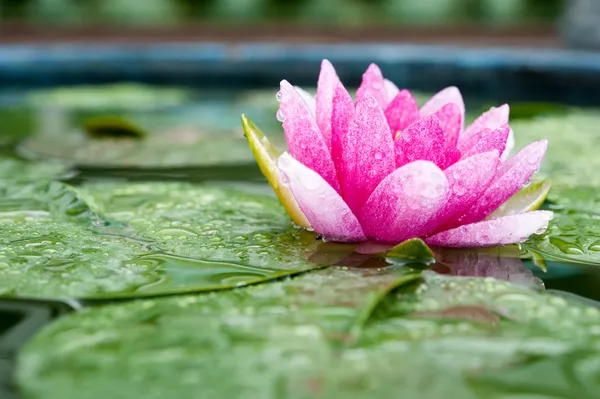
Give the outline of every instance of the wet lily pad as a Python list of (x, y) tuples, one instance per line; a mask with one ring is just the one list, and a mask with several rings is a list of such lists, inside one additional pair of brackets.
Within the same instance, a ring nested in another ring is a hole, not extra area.
[(34, 163), (28, 162), (9, 156), (0, 156), (0, 187), (11, 185), (20, 182), (35, 181), (61, 177), (66, 175), (68, 168), (65, 164), (58, 162), (44, 162)]
[[(22, 156), (33, 160), (55, 159), (70, 163), (79, 167), (94, 168), (165, 168), (200, 167), (254, 163), (254, 158), (249, 150), (240, 127), (226, 131), (199, 126), (179, 126), (160, 130), (149, 130), (144, 140), (138, 140), (134, 137), (129, 139), (122, 137), (112, 138), (106, 137), (102, 140), (96, 139), (79, 130), (71, 131), (51, 131), (29, 138), (17, 149)], [(281, 133), (278, 144), (282, 145), (284, 140)]]
[[(417, 397), (470, 399), (484, 397), (545, 397), (557, 391), (564, 397), (594, 397), (600, 387), (600, 341), (596, 330), (600, 311), (576, 302), (491, 279), (471, 279), (425, 274), (426, 284), (406, 286), (414, 277), (391, 272), (326, 269), (285, 281), (216, 294), (149, 300), (90, 309), (65, 317), (42, 331), (20, 354), (16, 378), (23, 398), (76, 398), (83, 392), (90, 399), (111, 396), (159, 398), (167, 394), (181, 399), (202, 396), (260, 398), (272, 397), (311, 398)], [(519, 372), (530, 376), (524, 384)], [(539, 377), (552, 374), (552, 382)]]
[(143, 138), (148, 134), (136, 125), (132, 123), (125, 118), (116, 116), (102, 116), (88, 119), (85, 123), (84, 127), (87, 134), (94, 138), (102, 139), (107, 137), (120, 138)]
[(30, 105), (37, 107), (45, 107), (49, 105), (56, 107), (81, 110), (132, 109), (150, 109), (163, 106), (170, 106), (182, 104), (190, 97), (190, 93), (185, 89), (152, 86), (130, 83), (121, 83), (108, 85), (86, 85), (61, 87), (44, 90), (32, 91), (29, 95), (27, 101)]
[[(52, 97), (44, 97), (38, 101), (40, 110), (36, 115), (40, 129), (18, 147), (19, 153), (28, 159), (58, 159), (81, 167), (101, 169), (114, 168), (127, 168), (131, 169), (201, 167), (224, 165), (254, 164), (254, 159), (246, 144), (238, 117), (243, 111), (252, 112), (260, 124), (268, 127), (270, 139), (281, 148), (285, 148), (282, 128), (269, 104), (276, 101), (274, 91), (268, 103), (249, 103), (242, 93), (216, 92), (193, 95), (180, 104), (171, 105), (158, 103), (154, 108), (142, 101), (137, 107), (135, 101), (126, 98), (111, 105), (110, 101), (91, 100), (77, 105), (69, 93), (66, 101), (51, 102)], [(142, 131), (145, 140), (136, 140)], [(157, 96), (147, 96), (148, 102)], [(86, 93), (86, 88), (82, 88), (80, 93)]]
[(540, 235), (532, 236), (527, 242), (523, 244), (524, 248), (535, 252), (550, 260), (561, 260), (569, 262), (582, 264), (600, 266), (600, 228), (597, 217), (586, 213), (576, 212), (571, 213), (555, 212), (553, 221), (550, 224), (546, 232)]
[(0, 293), (5, 296), (54, 298), (58, 297), (107, 298), (156, 295), (172, 293), (231, 288), (281, 277), (336, 262), (352, 251), (352, 247), (337, 249), (321, 245), (313, 233), (295, 229), (275, 198), (220, 187), (198, 186), (183, 183), (105, 184), (92, 185), (79, 189), (57, 182), (12, 186), (0, 204)]

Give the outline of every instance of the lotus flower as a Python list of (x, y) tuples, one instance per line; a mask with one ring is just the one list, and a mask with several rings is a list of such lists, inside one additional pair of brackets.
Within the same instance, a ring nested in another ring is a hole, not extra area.
[(325, 59), (322, 64), (315, 98), (283, 79), (277, 97), (280, 102), (277, 118), (282, 122), (289, 151), (280, 155), (256, 127), (244, 115), (242, 119), (247, 137), (261, 168), (294, 221), (301, 226), (312, 229), (326, 240), (345, 242), (367, 242), (393, 245), (412, 238), (422, 238), (428, 245), (440, 247), (484, 247), (522, 242), (532, 234), (544, 232), (553, 214), (547, 211), (534, 211), (547, 195), (548, 185), (530, 194), (511, 199), (539, 168), (547, 147), (547, 140), (534, 142), (512, 157), (507, 158), (514, 142), (508, 122), (509, 105), (490, 109), (464, 129), (465, 109), (461, 94), (455, 86), (439, 92), (420, 108), (408, 90), (401, 90), (383, 77), (379, 68), (372, 63), (366, 71), (354, 101), (339, 79), (332, 65)]

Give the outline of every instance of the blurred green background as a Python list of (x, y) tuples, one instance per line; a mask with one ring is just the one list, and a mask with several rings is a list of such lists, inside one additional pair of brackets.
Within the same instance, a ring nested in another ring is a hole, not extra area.
[(248, 24), (270, 22), (278, 22), (346, 26), (366, 25), (373, 26), (421, 25), (426, 26), (530, 26), (534, 24), (548, 25), (554, 22), (561, 13), (564, 0), (0, 0), (0, 23), (13, 22), (61, 26), (86, 25), (133, 26), (160, 26), (241, 23)]

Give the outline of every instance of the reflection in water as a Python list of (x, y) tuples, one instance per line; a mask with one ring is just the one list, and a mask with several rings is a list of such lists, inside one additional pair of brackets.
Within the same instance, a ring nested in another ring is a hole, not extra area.
[[(528, 269), (520, 258), (521, 254), (517, 246), (500, 247), (477, 249), (455, 249), (435, 248), (435, 263), (431, 265), (431, 270), (440, 274), (469, 277), (489, 277), (510, 282), (538, 290), (544, 290), (544, 284), (542, 280), (534, 275), (532, 271)], [(365, 269), (380, 269), (396, 267), (383, 258), (373, 254), (356, 252), (357, 249), (363, 252), (364, 247), (347, 244), (338, 244), (316, 240), (316, 247), (307, 260), (322, 266), (340, 266)], [(414, 269), (422, 269), (427, 268), (428, 264), (408, 263), (402, 266)]]
[(544, 283), (529, 270), (520, 259), (520, 252), (517, 246), (488, 248), (475, 250), (445, 249), (436, 249), (436, 263), (432, 266), (432, 270), (438, 273), (458, 276), (475, 277), (490, 277), (529, 287), (535, 289), (544, 289)]

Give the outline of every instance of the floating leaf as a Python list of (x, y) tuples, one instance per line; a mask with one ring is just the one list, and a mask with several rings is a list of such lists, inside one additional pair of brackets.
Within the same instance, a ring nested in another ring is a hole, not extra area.
[[(113, 184), (99, 184), (76, 189), (62, 183), (53, 182), (48, 184), (41, 183), (12, 189), (8, 198), (3, 198), (0, 207), (0, 288), (6, 295), (22, 297), (62, 297), (99, 298), (132, 297), (237, 287), (280, 277), (337, 262), (349, 254), (344, 245), (339, 256), (331, 247), (324, 252), (313, 233), (294, 229), (275, 198), (222, 188), (179, 183)], [(320, 260), (310, 261), (319, 253)]]
[(28, 103), (36, 107), (45, 107), (49, 106), (80, 110), (97, 110), (132, 109), (153, 109), (158, 107), (179, 105), (187, 101), (190, 95), (188, 91), (177, 88), (167, 88), (129, 83), (120, 83), (122, 84), (69, 86), (43, 90), (33, 91), (29, 94)]
[(388, 251), (384, 253), (385, 259), (394, 264), (403, 263), (419, 262), (426, 264), (433, 263), (435, 256), (432, 250), (426, 245), (424, 241), (418, 238), (414, 238), (405, 241), (397, 245)]
[(94, 117), (87, 120), (84, 125), (84, 128), (88, 135), (94, 138), (104, 138), (108, 137), (119, 138), (143, 138), (148, 134), (138, 126), (125, 118), (117, 116), (101, 116), (99, 117)]
[[(152, 169), (195, 168), (226, 165), (246, 165), (255, 163), (244, 137), (236, 116), (245, 111), (250, 112), (267, 125), (276, 127), (270, 137), (275, 144), (285, 148), (282, 130), (268, 104), (261, 103), (243, 104), (243, 92), (235, 93), (223, 91), (201, 93), (175, 103), (161, 102), (160, 93), (152, 94), (152, 87), (120, 97), (118, 86), (112, 93), (110, 88), (83, 88), (72, 91), (63, 88), (57, 93), (44, 96), (34, 103), (41, 109), (35, 116), (41, 129), (18, 146), (19, 154), (29, 159), (59, 159), (83, 168), (104, 169), (124, 168), (133, 169)], [(115, 133), (139, 134), (141, 130), (147, 134), (144, 140), (114, 140)], [(97, 140), (81, 130), (87, 123), (89, 131), (102, 133), (105, 139)], [(79, 95), (82, 99), (80, 105), (75, 101)], [(275, 96), (273, 91), (270, 98), (275, 102)], [(116, 98), (111, 102), (113, 93)]]
[[(560, 387), (562, 397), (594, 397), (600, 388), (598, 364), (600, 357), (597, 323), (600, 311), (571, 301), (492, 279), (444, 277), (425, 272), (426, 282), (415, 291), (402, 289), (411, 277), (385, 272), (328, 269), (303, 275), (293, 279), (224, 293), (148, 300), (88, 309), (63, 318), (43, 330), (20, 354), (16, 376), (20, 392), (27, 398), (71, 398), (82, 392), (90, 399), (112, 396), (159, 398), (166, 392), (177, 398), (191, 398), (200, 396), (260, 398), (272, 397), (303, 398), (313, 397), (340, 398), (388, 397), (473, 399), (487, 397), (547, 396), (550, 387)], [(539, 373), (529, 373), (525, 385), (518, 383), (518, 371), (535, 359), (543, 359), (563, 365), (552, 369), (552, 383), (541, 379)], [(378, 307), (385, 297), (388, 305), (384, 312)], [(506, 380), (489, 377), (506, 374)], [(397, 293), (384, 296), (397, 286)]]
[(594, 215), (578, 212), (565, 213), (559, 212), (555, 212), (553, 221), (549, 224), (548, 228), (544, 234), (531, 236), (528, 241), (523, 244), (524, 248), (535, 252), (550, 260), (560, 260), (575, 263), (600, 266), (600, 227), (597, 220)]

